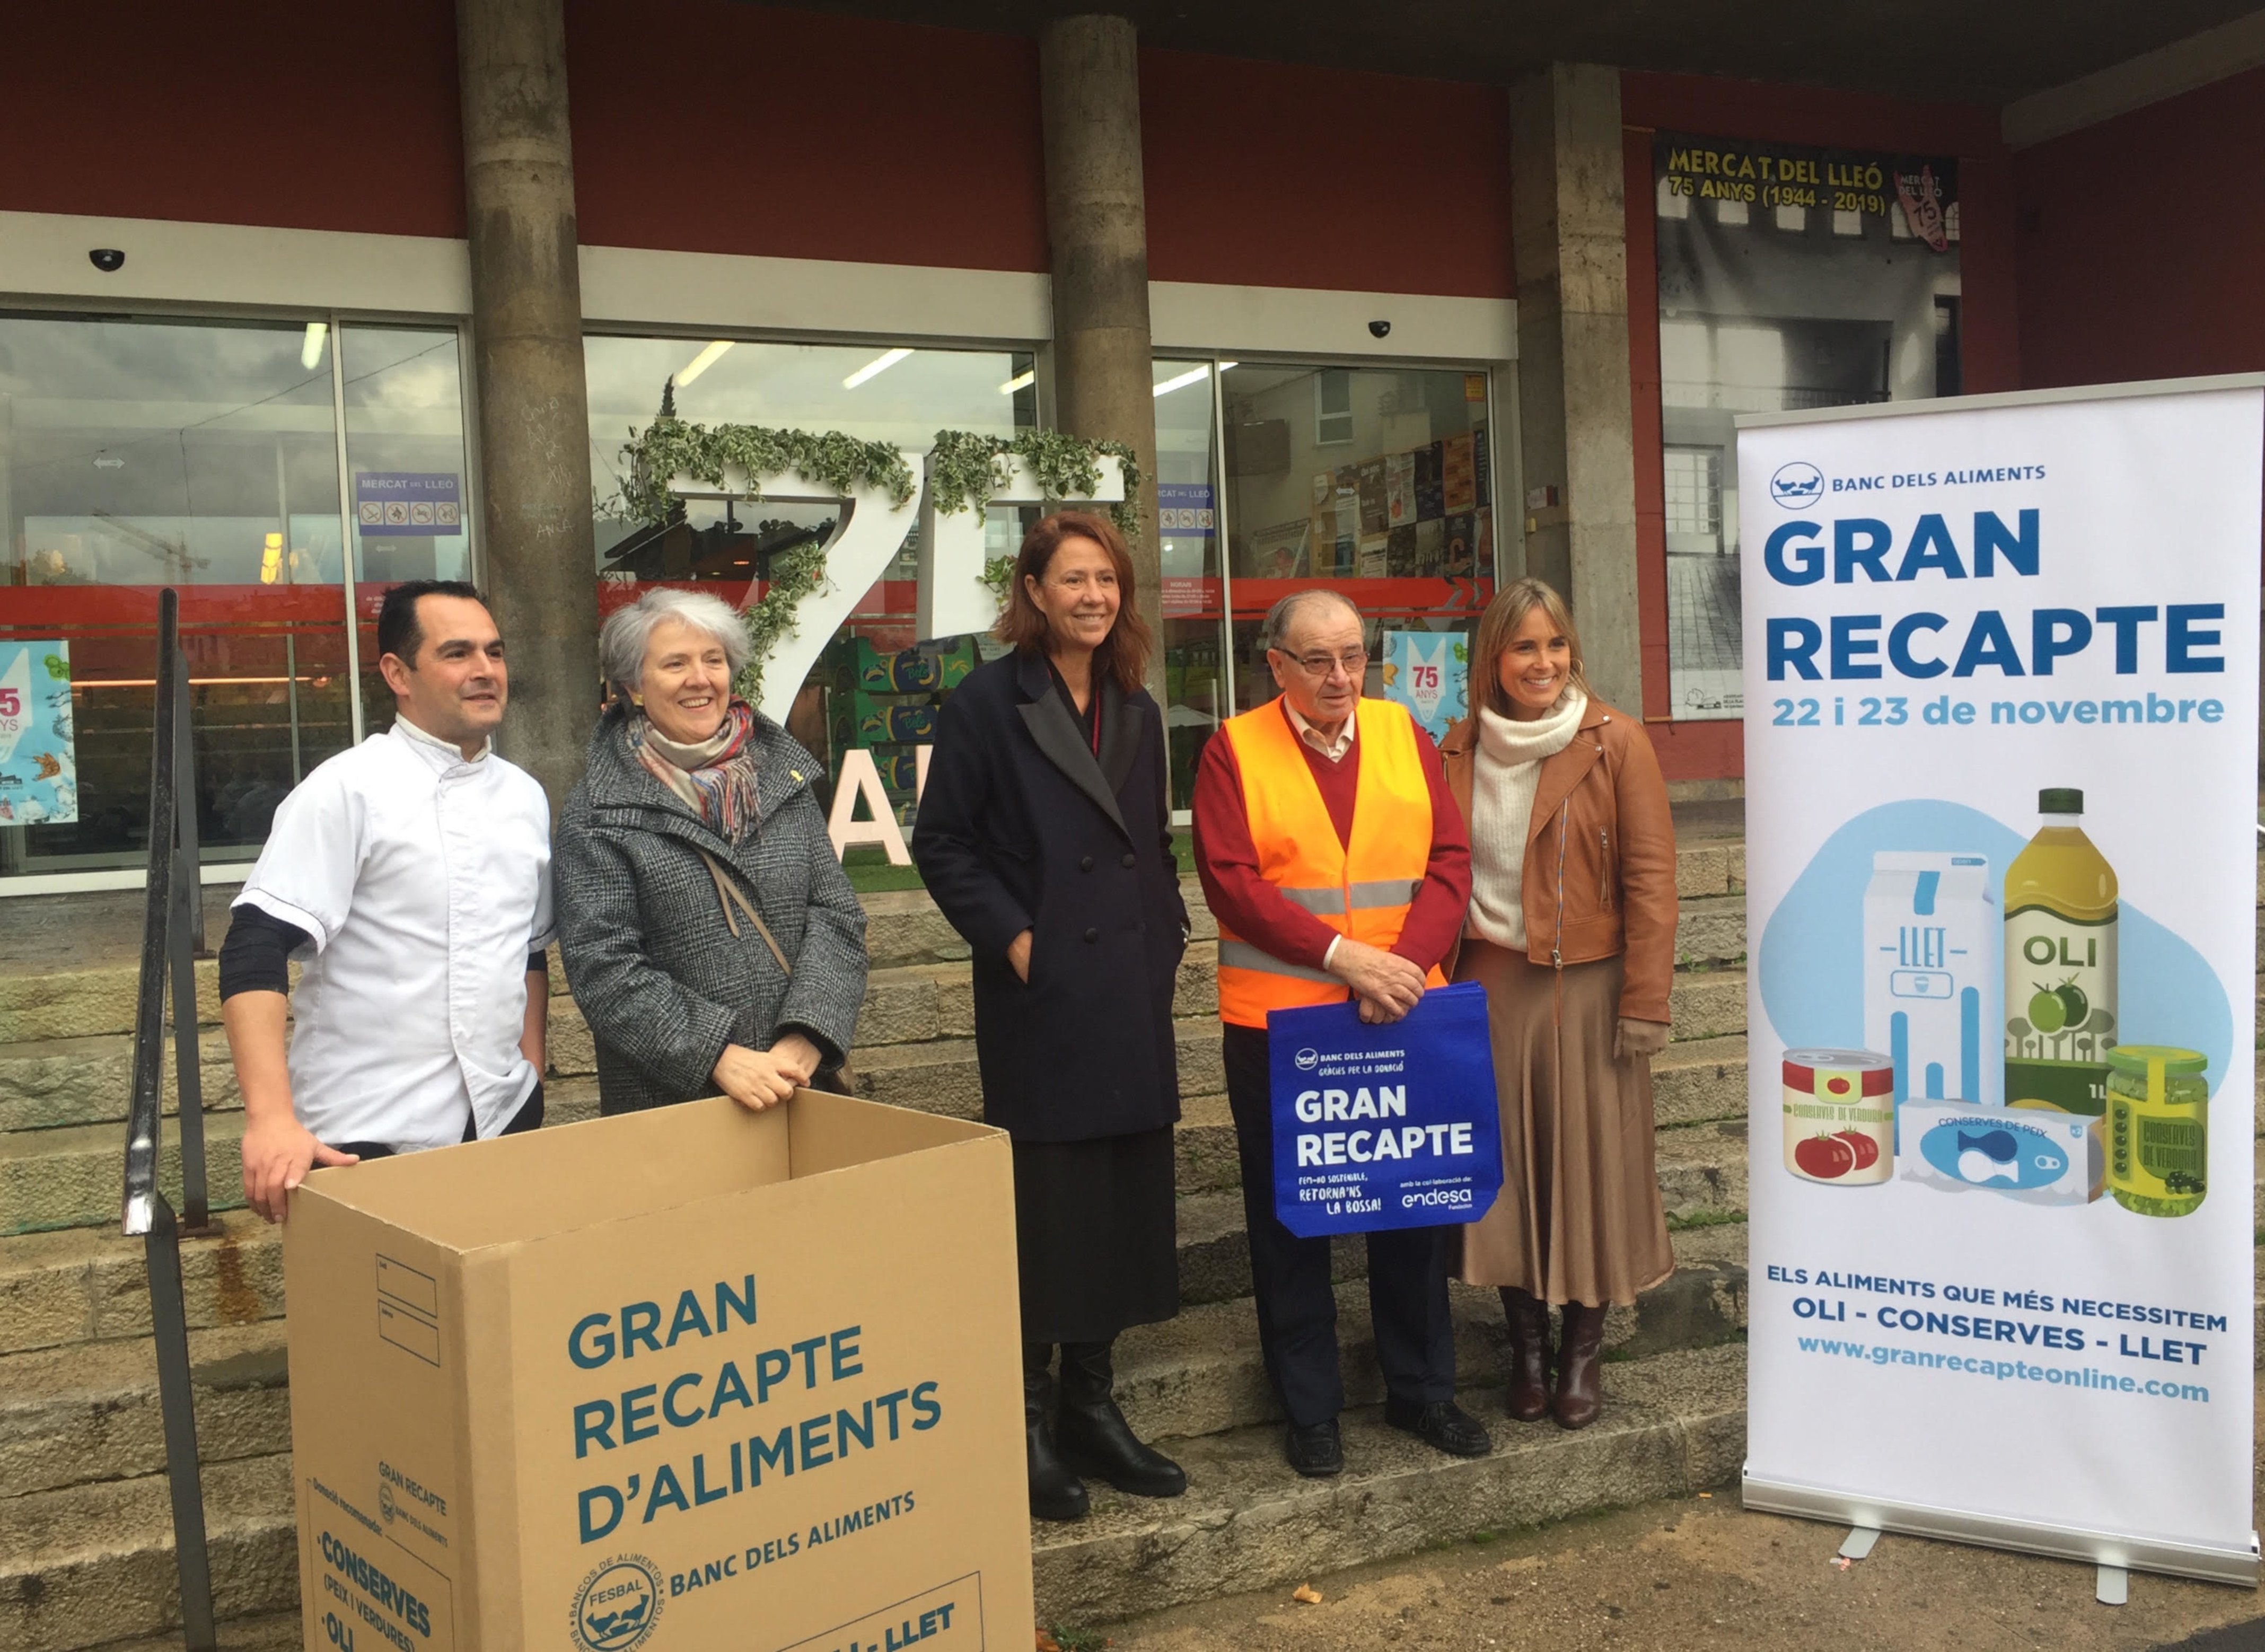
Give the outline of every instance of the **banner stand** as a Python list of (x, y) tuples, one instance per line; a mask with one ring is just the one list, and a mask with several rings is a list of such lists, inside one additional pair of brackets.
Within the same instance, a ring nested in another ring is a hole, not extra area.
[(1746, 795), (1750, 1326), (1744, 1507), (1853, 1527), (1857, 1548), (1881, 1530), (2093, 1563), (2101, 1600), (2116, 1602), (2131, 1568), (2258, 1588), (2254, 1496), (2256, 906), (2260, 625), (2258, 546), (2265, 533), (2265, 375), (2251, 375), (1744, 415), (1737, 421)]
[(1744, 1508), (1833, 1524), (2253, 1588), (2261, 1584), (2261, 1561), (2255, 1536), (2246, 1551), (2132, 1538), (2110, 1532), (2035, 1524), (1919, 1504), (1883, 1502), (1811, 1485), (1760, 1479), (1749, 1473), (1741, 1477)]

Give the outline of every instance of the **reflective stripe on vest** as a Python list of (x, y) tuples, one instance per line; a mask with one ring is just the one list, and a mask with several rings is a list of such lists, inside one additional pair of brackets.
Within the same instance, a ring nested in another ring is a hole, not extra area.
[[(1303, 749), (1278, 698), (1226, 723), (1222, 731), (1236, 757), (1245, 811), (1261, 873), (1284, 897), (1341, 934), (1384, 949), (1396, 942), (1414, 894), (1424, 879), (1431, 847), (1432, 806), (1411, 717), (1395, 702), (1363, 698), (1356, 705), (1358, 770), (1351, 843), (1340, 840)], [(1272, 957), (1221, 924), (1218, 970), (1220, 1015), (1227, 1022), (1263, 1028), (1269, 1009), (1344, 1001), (1350, 991), (1337, 977)], [(1436, 967), (1427, 978), (1431, 985), (1445, 984)]]

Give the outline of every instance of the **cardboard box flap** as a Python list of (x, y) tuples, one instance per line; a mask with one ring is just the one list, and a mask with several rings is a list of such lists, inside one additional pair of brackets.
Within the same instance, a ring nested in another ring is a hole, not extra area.
[[(603, 1221), (673, 1209), (743, 1190), (997, 1134), (987, 1126), (805, 1089), (783, 1106), (754, 1114), (725, 1097), (477, 1142), (450, 1149), (314, 1172), (305, 1185), (324, 1197), (460, 1252), (540, 1239)], [(635, 1151), (615, 1144), (632, 1139)]]

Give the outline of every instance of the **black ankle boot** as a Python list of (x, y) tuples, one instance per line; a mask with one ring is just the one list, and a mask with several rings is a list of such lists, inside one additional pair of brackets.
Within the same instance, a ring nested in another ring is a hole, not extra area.
[(1032, 1517), (1053, 1521), (1074, 1521), (1082, 1518), (1088, 1511), (1089, 1497), (1085, 1486), (1060, 1459), (1045, 1413), (1052, 1384), (1049, 1366), (1052, 1350), (1051, 1344), (1023, 1344), (1023, 1370), (1029, 1494)]
[(1125, 1493), (1148, 1497), (1176, 1497), (1185, 1490), (1186, 1476), (1179, 1466), (1136, 1439), (1114, 1401), (1111, 1342), (1063, 1344), (1061, 1394), (1056, 1431), (1064, 1455)]

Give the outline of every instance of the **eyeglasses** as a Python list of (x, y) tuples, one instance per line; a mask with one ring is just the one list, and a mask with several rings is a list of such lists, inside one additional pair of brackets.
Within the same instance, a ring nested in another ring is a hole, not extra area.
[(1292, 661), (1308, 675), (1319, 679), (1326, 679), (1334, 668), (1341, 667), (1348, 677), (1358, 678), (1363, 675), (1370, 657), (1366, 651), (1351, 651), (1340, 655), (1322, 653), (1298, 655), (1278, 650), (1286, 659)]

